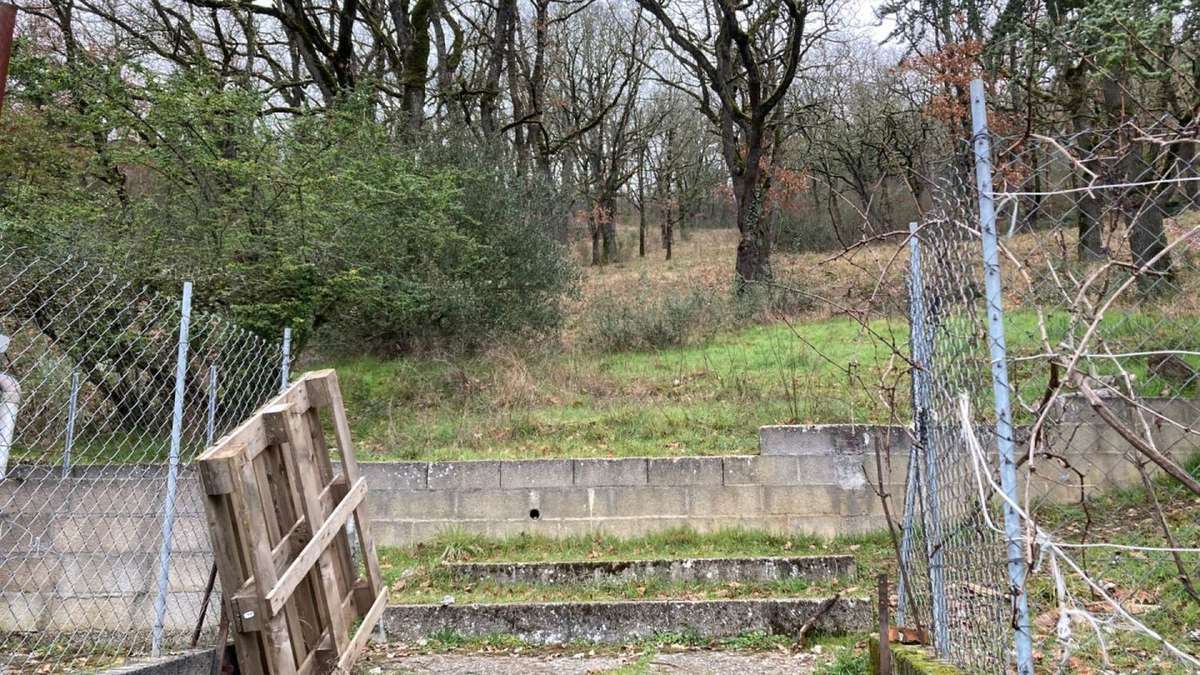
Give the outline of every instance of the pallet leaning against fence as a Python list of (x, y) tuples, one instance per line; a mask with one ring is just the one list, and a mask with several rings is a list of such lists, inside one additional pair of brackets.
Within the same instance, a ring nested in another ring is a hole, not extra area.
[[(364, 502), (367, 487), (354, 457), (342, 396), (334, 370), (307, 373), (196, 460), (206, 495), (206, 511), (227, 614), (231, 619), (240, 670), (248, 675), (298, 673), (348, 672), (384, 610), (386, 598)], [(343, 469), (338, 477), (334, 473), (322, 421), (330, 422)], [(347, 527), (353, 517), (362, 570), (351, 555), (352, 538)]]

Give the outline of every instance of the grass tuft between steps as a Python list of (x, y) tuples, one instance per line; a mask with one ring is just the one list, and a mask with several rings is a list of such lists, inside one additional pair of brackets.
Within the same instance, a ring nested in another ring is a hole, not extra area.
[[(432, 541), (409, 548), (380, 547), (380, 563), (393, 603), (436, 603), (451, 595), (457, 603), (603, 601), (607, 600), (708, 599), (824, 596), (834, 592), (870, 596), (876, 574), (893, 565), (893, 550), (887, 534), (829, 539), (798, 534), (782, 535), (734, 528), (703, 534), (689, 529), (675, 529), (634, 538), (622, 538), (599, 534), (554, 538), (527, 534), (499, 539), (451, 531)], [(504, 584), (456, 579), (443, 562), (516, 562), (593, 560), (625, 560), (739, 557), (840, 555), (853, 554), (858, 568), (854, 576), (822, 582), (794, 579), (765, 582), (673, 582), (662, 580), (561, 584)]]

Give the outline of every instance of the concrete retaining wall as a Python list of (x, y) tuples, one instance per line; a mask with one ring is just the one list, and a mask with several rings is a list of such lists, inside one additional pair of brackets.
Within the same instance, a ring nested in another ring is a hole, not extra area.
[[(452, 462), (364, 464), (362, 469), (370, 487), (369, 500), (377, 541), (389, 545), (404, 545), (429, 539), (450, 528), (500, 537), (524, 533), (558, 536), (598, 531), (627, 536), (686, 526), (703, 532), (732, 527), (808, 532), (825, 535), (874, 531), (884, 525), (863, 467), (862, 455), (845, 453), (820, 456), (760, 456)], [(894, 489), (903, 479), (903, 462), (899, 473), (885, 471), (885, 479)]]
[[(760, 456), (502, 461), (364, 463), (375, 538), (380, 545), (409, 545), (451, 529), (497, 536), (531, 533), (553, 536), (599, 532), (628, 536), (685, 526), (704, 532), (730, 527), (834, 535), (875, 531), (886, 525), (872, 483), (879, 481), (901, 503), (908, 456), (907, 433), (898, 427), (831, 426), (762, 428)], [(0, 623), (0, 632), (124, 632), (146, 640), (153, 624), (165, 467), (128, 466), (76, 467), (65, 480), (55, 468), (15, 469), (0, 485)], [(1124, 456), (1131, 448), (1084, 406), (1076, 406), (1046, 440), (1070, 468), (1056, 461), (1040, 460), (1035, 492), (1051, 499), (1074, 500), (1079, 495), (1079, 470), (1089, 490), (1137, 483), (1137, 473)], [(197, 612), (211, 560), (198, 481), (189, 469), (181, 473), (167, 609), (167, 632), (188, 635)], [(1159, 444), (1181, 460), (1200, 447), (1200, 437), (1154, 419), (1151, 428)], [(1165, 416), (1200, 428), (1200, 414), (1193, 402), (1159, 402)], [(876, 470), (875, 448), (887, 450), (881, 471)]]
[(853, 557), (848, 555), (824, 556), (737, 558), (707, 558), (611, 561), (453, 563), (447, 566), (456, 579), (476, 582), (487, 581), (500, 584), (569, 584), (646, 581), (656, 579), (674, 582), (761, 582), (791, 579), (804, 579), (812, 581), (826, 581), (836, 578), (847, 580), (854, 575), (855, 565)]
[(795, 635), (810, 618), (816, 617), (812, 629), (825, 633), (844, 634), (864, 631), (870, 628), (872, 611), (869, 600), (856, 598), (840, 598), (824, 609), (821, 600), (789, 598), (705, 601), (668, 600), (579, 603), (515, 603), (468, 605), (394, 605), (385, 610), (381, 621), (390, 641), (412, 642), (445, 630), (470, 639), (504, 634), (514, 636), (528, 643), (554, 645), (578, 641), (601, 643), (624, 643), (652, 637), (665, 631), (691, 634), (703, 638), (730, 637), (755, 631), (777, 634)]
[[(65, 479), (57, 468), (18, 467), (0, 483), (0, 631), (109, 635), (121, 644), (148, 643), (155, 618), (166, 467), (134, 465), (99, 467), (75, 466)], [(165, 629), (169, 636), (191, 637), (212, 561), (199, 481), (192, 471), (185, 468), (180, 474), (166, 602)], [(210, 612), (210, 625), (215, 625), (217, 612)]]

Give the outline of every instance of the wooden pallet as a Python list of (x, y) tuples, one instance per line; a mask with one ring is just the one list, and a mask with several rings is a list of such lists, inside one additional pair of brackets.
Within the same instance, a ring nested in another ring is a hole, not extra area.
[[(364, 499), (367, 488), (355, 460), (343, 401), (334, 370), (307, 373), (196, 460), (205, 491), (207, 517), (227, 615), (231, 618), (239, 668), (246, 675), (348, 672), (383, 612), (388, 594), (382, 582)], [(323, 422), (330, 425), (343, 471), (335, 477)], [(346, 526), (353, 517), (362, 561), (356, 569)]]

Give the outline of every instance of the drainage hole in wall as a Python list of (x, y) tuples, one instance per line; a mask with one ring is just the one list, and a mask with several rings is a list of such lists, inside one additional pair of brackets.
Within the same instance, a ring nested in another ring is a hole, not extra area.
[(531, 509), (529, 513), (530, 519), (535, 520), (540, 520), (540, 511), (537, 509)]

